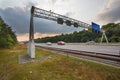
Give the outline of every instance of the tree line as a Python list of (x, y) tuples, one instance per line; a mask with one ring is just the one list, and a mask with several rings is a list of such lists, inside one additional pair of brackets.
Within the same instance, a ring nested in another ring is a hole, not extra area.
[(12, 28), (4, 22), (2, 18), (0, 16), (0, 48), (9, 48), (15, 44), (17, 43), (17, 39), (14, 31), (12, 31)]
[[(64, 41), (68, 43), (73, 43), (86, 42), (91, 41), (100, 42), (102, 35), (102, 33), (97, 34), (97, 33), (92, 32), (92, 30), (90, 29), (88, 30), (83, 30), (78, 32), (76, 31), (70, 34), (63, 34), (52, 37), (39, 38), (35, 39), (35, 42), (39, 43), (43, 43), (50, 42), (55, 43), (59, 41)], [(107, 37), (109, 42), (120, 42), (120, 23), (108, 23), (110, 24), (103, 25), (101, 29), (101, 30), (105, 30), (106, 32)], [(105, 41), (105, 39), (102, 40)]]

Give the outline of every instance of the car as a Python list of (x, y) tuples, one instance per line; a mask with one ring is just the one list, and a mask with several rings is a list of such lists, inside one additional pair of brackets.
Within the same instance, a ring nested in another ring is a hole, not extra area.
[(52, 45), (52, 43), (50, 42), (45, 43), (48, 45)]
[(60, 45), (65, 45), (65, 42), (63, 41), (58, 41), (57, 44)]
[(85, 43), (88, 45), (94, 45), (95, 43), (95, 41), (89, 41)]

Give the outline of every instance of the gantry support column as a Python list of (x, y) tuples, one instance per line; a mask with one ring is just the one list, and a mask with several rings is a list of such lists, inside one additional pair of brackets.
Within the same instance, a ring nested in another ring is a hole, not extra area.
[(35, 58), (35, 50), (34, 37), (34, 26), (33, 22), (34, 12), (35, 7), (32, 6), (31, 11), (30, 24), (29, 37), (28, 50), (28, 54), (30, 57), (31, 58)]

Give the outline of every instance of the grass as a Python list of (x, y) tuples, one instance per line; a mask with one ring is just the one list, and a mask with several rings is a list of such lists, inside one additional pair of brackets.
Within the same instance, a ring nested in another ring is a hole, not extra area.
[(69, 57), (61, 55), (48, 51), (41, 49), (36, 48), (36, 57), (38, 58), (44, 56), (52, 56), (48, 59), (43, 61), (29, 62), (31, 63), (22, 64), (18, 64), (18, 55), (22, 54), (26, 54), (27, 52), (26, 46), (24, 45), (17, 45), (11, 49), (0, 49), (0, 80), (120, 80), (120, 68), (116, 68), (112, 67), (97, 63), (93, 62), (91, 62), (74, 58)]

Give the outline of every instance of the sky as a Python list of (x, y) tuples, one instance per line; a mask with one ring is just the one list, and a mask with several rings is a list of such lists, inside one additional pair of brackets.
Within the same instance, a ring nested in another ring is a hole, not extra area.
[[(21, 41), (28, 40), (29, 35), (30, 17), (30, 10), (31, 6), (33, 6), (50, 11), (63, 15), (79, 20), (86, 23), (91, 24), (91, 22), (95, 22), (102, 26), (103, 25), (104, 25), (111, 22), (120, 22), (120, 0), (0, 0), (0, 15), (3, 19), (16, 33), (18, 41)], [(62, 33), (64, 34), (66, 33), (70, 33), (75, 31), (79, 31), (83, 29), (84, 28), (78, 27), (80, 28), (75, 28), (72, 26), (61, 25), (57, 24), (57, 22), (47, 20), (39, 18), (34, 18), (34, 24), (35, 32), (34, 34), (35, 38), (39, 38), (49, 36), (53, 36), (58, 35)]]

